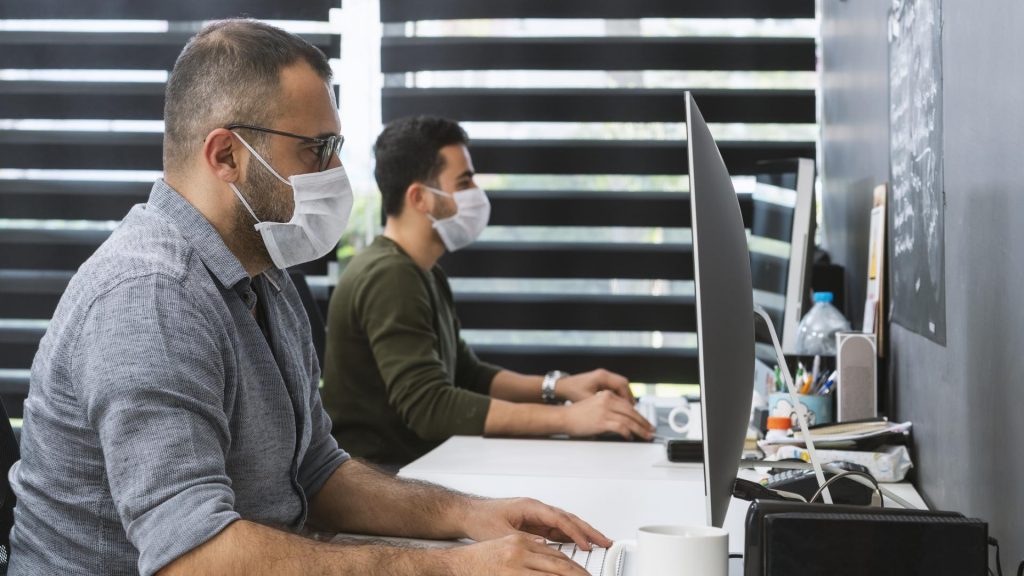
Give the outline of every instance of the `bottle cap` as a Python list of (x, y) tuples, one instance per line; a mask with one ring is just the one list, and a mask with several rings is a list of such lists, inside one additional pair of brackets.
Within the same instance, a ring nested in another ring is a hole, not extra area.
[(834, 296), (832, 292), (815, 292), (813, 296), (814, 303), (820, 302), (824, 302), (829, 303), (833, 302)]
[(787, 430), (791, 428), (791, 419), (787, 417), (770, 416), (767, 420), (767, 428), (770, 430)]

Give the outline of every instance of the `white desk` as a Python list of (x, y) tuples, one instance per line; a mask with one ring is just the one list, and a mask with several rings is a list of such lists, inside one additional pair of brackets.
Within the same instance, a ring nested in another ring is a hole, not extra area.
[[(663, 444), (576, 441), (568, 440), (494, 439), (478, 437), (454, 437), (400, 471), (399, 476), (433, 482), (460, 491), (490, 497), (532, 497), (576, 514), (613, 539), (634, 538), (638, 527), (653, 524), (706, 524), (706, 517), (702, 465), (668, 463)], [(724, 526), (730, 533), (730, 552), (742, 553), (744, 546), (744, 522), (749, 502), (732, 499)], [(888, 484), (887, 488), (922, 509), (926, 505), (910, 484)], [(754, 471), (740, 471), (741, 476), (753, 477)]]

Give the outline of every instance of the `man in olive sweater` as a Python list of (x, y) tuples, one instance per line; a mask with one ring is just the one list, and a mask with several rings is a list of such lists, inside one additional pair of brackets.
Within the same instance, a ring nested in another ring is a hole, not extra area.
[(572, 376), (555, 371), (545, 376), (523, 375), (480, 361), (462, 338), (448, 279), (437, 263), (446, 250), (456, 250), (470, 244), (486, 226), (490, 208), (486, 195), (476, 186), (466, 132), (455, 122), (440, 118), (420, 117), (395, 120), (386, 127), (375, 144), (376, 179), (382, 194), (386, 222), (384, 233), (349, 263), (330, 301), (322, 397), (333, 422), (333, 434), (349, 453), (395, 469), (412, 461), (454, 435), (503, 435), (540, 436), (556, 434), (579, 436), (615, 433), (627, 438), (652, 439), (653, 427), (636, 411), (626, 378), (602, 369)]

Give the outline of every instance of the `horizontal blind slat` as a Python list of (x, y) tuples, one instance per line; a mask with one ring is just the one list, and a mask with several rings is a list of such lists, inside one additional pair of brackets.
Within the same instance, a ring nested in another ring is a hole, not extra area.
[(326, 21), (331, 8), (340, 8), (343, 0), (304, 0), (300, 2), (283, 2), (279, 0), (220, 0), (213, 2), (206, 0), (176, 0), (172, 2), (148, 2), (136, 0), (32, 0), (28, 1), (6, 1), (0, 9), (0, 19), (117, 19), (191, 21), (218, 19), (235, 16), (245, 16), (260, 19)]
[(568, 38), (388, 37), (382, 40), (381, 66), (384, 73), (457, 70), (588, 70), (618, 71), (625, 70), (760, 71), (814, 71), (816, 67), (815, 41), (811, 38), (765, 38), (743, 37), (708, 38), (648, 38), (626, 37)]
[(380, 9), (382, 22), (401, 22), (422, 20), (474, 19), (563, 18), (633, 19), (646, 18), (815, 18), (815, 0), (634, 0), (615, 2), (596, 2), (592, 0), (493, 0), (484, 1), (475, 0), (382, 0)]
[[(480, 88), (384, 88), (382, 96), (382, 111), (385, 122), (404, 116), (428, 114), (452, 118), (460, 121), (545, 122), (685, 122), (684, 89), (502, 89)], [(814, 123), (816, 119), (815, 94), (813, 90), (694, 90), (706, 122), (718, 123)]]

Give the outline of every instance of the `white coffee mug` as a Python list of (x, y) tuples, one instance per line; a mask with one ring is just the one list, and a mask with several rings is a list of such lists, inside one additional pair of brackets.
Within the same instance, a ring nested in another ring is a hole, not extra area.
[(630, 563), (636, 566), (635, 574), (646, 576), (728, 576), (728, 532), (720, 528), (700, 526), (682, 526), (662, 525), (641, 527), (638, 531), (637, 539), (616, 541), (606, 554), (603, 576), (615, 576), (623, 551), (630, 551)]
[(684, 398), (680, 398), (680, 404), (672, 409), (669, 414), (667, 420), (670, 427), (673, 431), (679, 434), (687, 434), (691, 420), (689, 402)]

